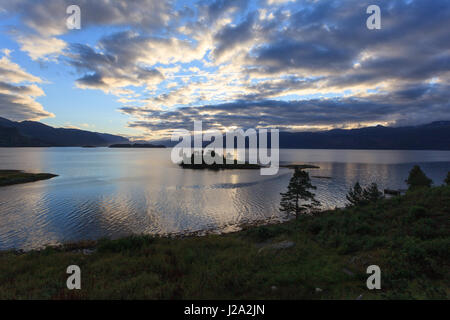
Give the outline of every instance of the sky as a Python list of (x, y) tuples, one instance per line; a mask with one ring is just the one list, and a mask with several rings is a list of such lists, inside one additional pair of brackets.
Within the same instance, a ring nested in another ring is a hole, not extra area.
[[(194, 120), (203, 120), (204, 129), (267, 128), (295, 131), (324, 130), (334, 128), (352, 128), (375, 125), (414, 125), (450, 119), (450, 0), (253, 0), (170, 1), (154, 0), (114, 1), (104, 0), (0, 0), (0, 116), (16, 121), (35, 120), (57, 127), (72, 127), (93, 131), (119, 134), (136, 139), (155, 139), (168, 137), (174, 129), (192, 129)], [(366, 22), (370, 15), (366, 11), (369, 5), (378, 5), (381, 10), (381, 29), (367, 29)], [(81, 29), (68, 29), (66, 22), (70, 15), (65, 11), (72, 4), (80, 7)]]

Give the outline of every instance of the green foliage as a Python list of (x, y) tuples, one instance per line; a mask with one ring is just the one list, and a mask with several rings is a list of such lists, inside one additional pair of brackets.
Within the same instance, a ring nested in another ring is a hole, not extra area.
[(450, 172), (448, 172), (445, 180), (446, 185), (449, 185), (450, 187)]
[(431, 179), (429, 179), (418, 165), (415, 165), (411, 170), (409, 174), (409, 176), (406, 182), (409, 186), (409, 190), (412, 190), (417, 188), (426, 187), (431, 187), (432, 183), (433, 183)]
[[(421, 299), (448, 298), (446, 294), (449, 290), (450, 276), (448, 272), (450, 257), (450, 227), (448, 223), (450, 216), (450, 187), (431, 188), (414, 190), (403, 196), (384, 200), (361, 207), (350, 207), (344, 210), (326, 212), (311, 218), (305, 218), (300, 225), (304, 231), (309, 233), (312, 239), (327, 247), (334, 248), (341, 254), (357, 257), (364, 256), (373, 256), (371, 262), (367, 261), (364, 266), (370, 263), (378, 264), (383, 269), (383, 287), (382, 298), (415, 299)], [(416, 283), (416, 279), (421, 279), (420, 286)]]
[(272, 239), (281, 235), (287, 235), (291, 234), (291, 228), (287, 228), (285, 225), (281, 224), (279, 225), (263, 226), (255, 227), (251, 227), (241, 233), (246, 237), (258, 242), (263, 242)]
[(369, 187), (363, 189), (357, 181), (352, 189), (351, 188), (345, 198), (349, 201), (349, 206), (361, 206), (376, 202), (382, 199), (383, 195), (381, 191), (380, 192), (376, 183), (372, 183)]
[(417, 205), (413, 206), (409, 209), (409, 215), (411, 219), (410, 221), (415, 220), (419, 218), (424, 217), (427, 215), (427, 212), (425, 208), (421, 206), (415, 206)]
[(313, 190), (317, 188), (312, 185), (310, 180), (309, 173), (296, 167), (293, 175), (288, 186), (288, 191), (285, 193), (281, 193), (282, 198), (280, 205), (280, 211), (284, 212), (289, 215), (293, 215), (298, 218), (300, 214), (308, 212), (313, 210), (320, 205), (320, 202), (315, 199), (315, 195), (308, 190)]
[(151, 236), (132, 236), (116, 240), (101, 239), (98, 243), (97, 248), (99, 252), (123, 252), (132, 251), (140, 248), (146, 245), (148, 245), (154, 242), (155, 238)]

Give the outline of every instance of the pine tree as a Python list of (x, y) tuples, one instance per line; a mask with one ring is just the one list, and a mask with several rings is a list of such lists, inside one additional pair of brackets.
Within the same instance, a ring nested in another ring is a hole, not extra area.
[(308, 173), (296, 167), (294, 174), (290, 180), (288, 187), (288, 191), (285, 193), (281, 193), (282, 198), (280, 205), (280, 211), (287, 213), (289, 215), (293, 214), (298, 218), (300, 214), (305, 213), (312, 210), (321, 204), (315, 199), (315, 195), (309, 191), (317, 188), (311, 184), (311, 181)]
[(346, 197), (349, 202), (348, 206), (360, 206), (375, 202), (383, 198), (383, 194), (378, 188), (377, 183), (372, 183), (368, 188), (362, 188), (358, 182), (356, 182), (353, 188), (350, 189)]
[(351, 188), (346, 196), (346, 199), (350, 202), (349, 206), (357, 206), (362, 205), (366, 203), (364, 199), (363, 192), (363, 190), (359, 183), (360, 182), (356, 182), (353, 188)]
[(369, 203), (377, 202), (379, 200), (383, 198), (383, 194), (381, 191), (380, 192), (376, 183), (372, 183), (371, 185), (363, 190), (363, 199)]
[(412, 169), (409, 174), (409, 176), (406, 182), (409, 186), (409, 190), (415, 189), (421, 187), (431, 187), (432, 181), (432, 180), (428, 178), (418, 165), (417, 165), (412, 168)]
[(445, 180), (445, 183), (450, 186), (450, 173), (449, 171)]

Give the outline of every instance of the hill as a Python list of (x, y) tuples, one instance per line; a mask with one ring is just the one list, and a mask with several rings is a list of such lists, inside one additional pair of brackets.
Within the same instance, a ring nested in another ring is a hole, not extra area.
[(287, 148), (324, 149), (370, 149), (423, 150), (450, 150), (450, 121), (441, 121), (424, 125), (401, 127), (388, 127), (380, 126), (355, 129), (348, 130), (338, 129), (320, 132), (295, 132), (297, 133), (283, 132), (280, 133), (280, 148)]
[(54, 128), (39, 122), (31, 121), (14, 122), (4, 118), (0, 118), (0, 147), (55, 147), (78, 146), (90, 145), (95, 146), (107, 146), (116, 143), (127, 143), (129, 140), (120, 136), (74, 129), (60, 128)]
[[(280, 148), (295, 149), (376, 149), (399, 150), (450, 150), (450, 121), (440, 121), (424, 125), (401, 127), (388, 127), (380, 126), (352, 129), (336, 129), (327, 131), (309, 132), (280, 132), (279, 137)], [(172, 147), (178, 143), (167, 140), (152, 141), (152, 143), (158, 143)], [(203, 146), (209, 145), (206, 141)]]
[(166, 148), (165, 146), (161, 145), (156, 145), (144, 143), (143, 144), (139, 143), (134, 143), (132, 144), (113, 144), (108, 147), (111, 148)]
[[(311, 132), (280, 132), (280, 148), (303, 149), (376, 149), (399, 150), (450, 150), (450, 121), (439, 121), (424, 125), (400, 127), (388, 127), (380, 126), (352, 129), (336, 129), (327, 131)], [(60, 128), (54, 128), (38, 122), (31, 121), (15, 122), (0, 117), (0, 147), (31, 147), (54, 146), (108, 146), (114, 144), (130, 144), (129, 140), (120, 136), (74, 129)], [(150, 144), (158, 146), (172, 147), (178, 143), (168, 140), (141, 142), (140, 145)], [(204, 146), (210, 144), (205, 142)]]

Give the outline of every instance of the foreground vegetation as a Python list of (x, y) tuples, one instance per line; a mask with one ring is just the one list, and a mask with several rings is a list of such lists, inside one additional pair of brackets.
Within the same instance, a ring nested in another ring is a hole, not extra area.
[[(283, 224), (255, 227), (233, 234), (174, 239), (143, 236), (114, 240), (102, 240), (95, 243), (89, 242), (25, 253), (11, 252), (0, 253), (0, 298), (7, 299), (254, 299), (448, 299), (450, 294), (450, 186), (411, 190), (405, 195), (363, 206), (323, 212), (313, 216), (303, 216)], [(66, 267), (73, 264), (81, 266), (81, 290), (67, 290), (66, 285)], [(373, 264), (381, 266), (381, 290), (368, 290), (366, 286), (366, 268)]]
[(6, 186), (16, 184), (31, 182), (42, 180), (50, 179), (57, 176), (57, 175), (45, 173), (37, 173), (39, 174), (31, 173), (27, 173), (22, 171), (16, 170), (0, 170), (0, 186)]

